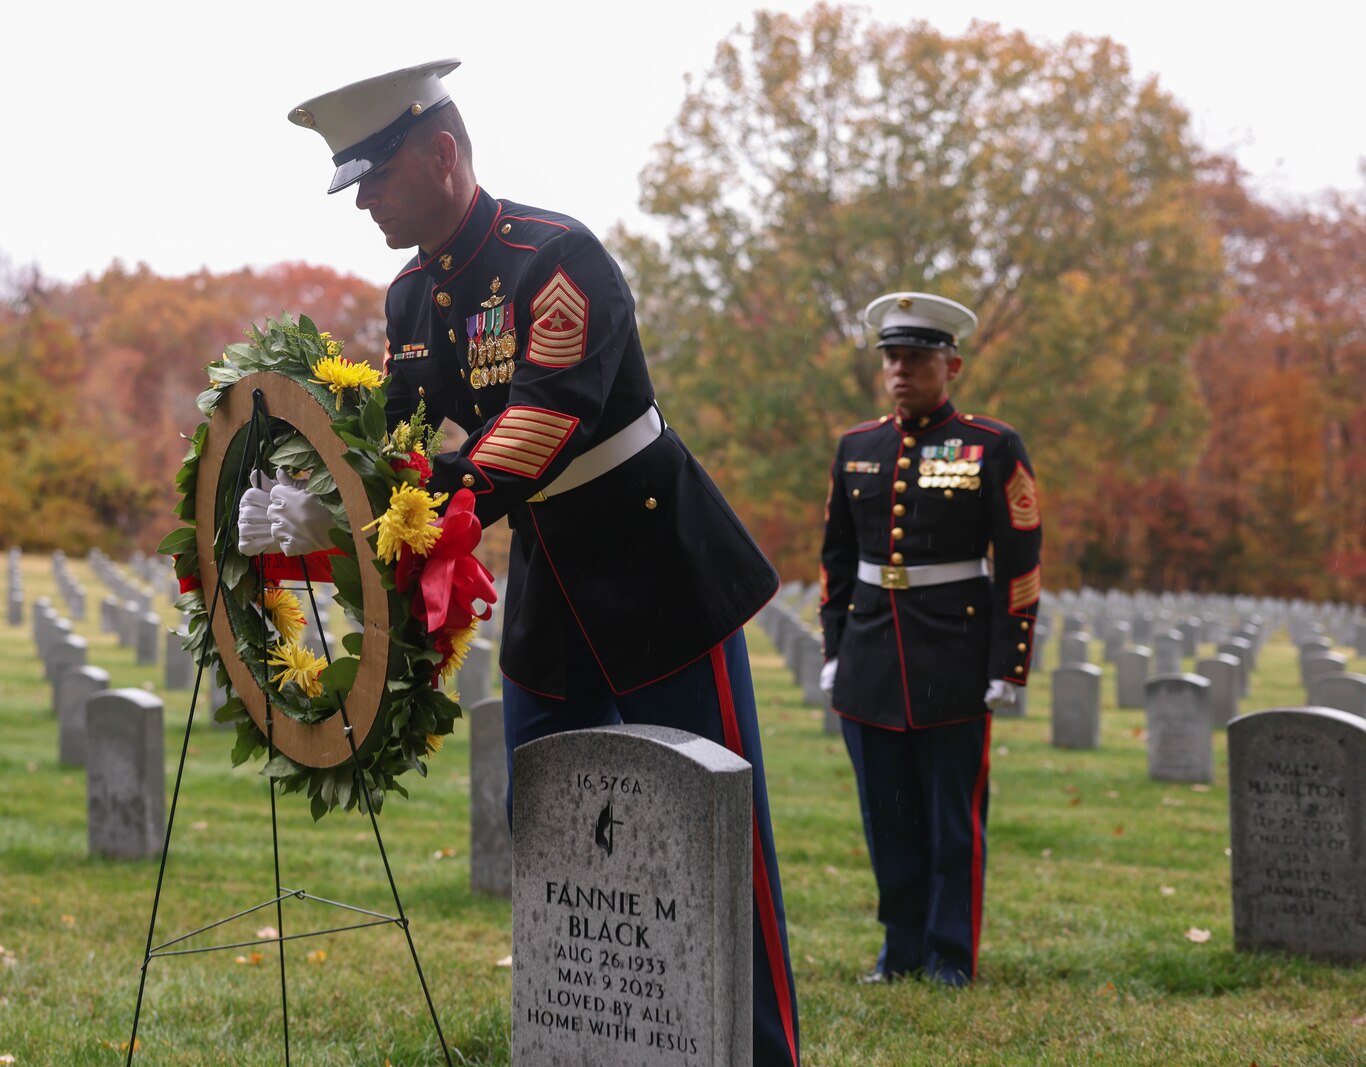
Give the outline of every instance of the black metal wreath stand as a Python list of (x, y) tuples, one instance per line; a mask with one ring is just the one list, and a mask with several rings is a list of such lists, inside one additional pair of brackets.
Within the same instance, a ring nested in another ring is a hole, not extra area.
[[(137, 1032), (151, 959), (234, 949), (274, 943), (278, 946), (282, 1027), (285, 1065), (290, 1065), (290, 1035), (284, 942), (391, 924), (402, 929), (446, 1065), (452, 1063), (391, 868), (365, 776), (360, 770), (357, 746), (343, 700), (340, 707), (344, 732), (350, 746), (356, 786), (370, 822), (394, 903), (395, 915), (385, 914), (282, 886), (275, 783), (268, 779), (276, 896), (154, 946), (153, 940), (189, 743), (205, 666), (202, 656), (198, 663), (165, 832), (127, 1054), (126, 1064), (131, 1066), (137, 1046)], [(229, 509), (215, 537), (217, 576), (205, 625), (210, 629), (221, 598), (223, 585), (222, 570), (229, 535), (237, 528), (237, 507), (259, 444), (259, 433), (267, 415), (260, 390), (253, 393), (253, 411)], [(196, 936), (271, 906), (275, 906), (277, 937), (195, 947), (175, 947)], [(283, 902), (292, 899), (308, 901), (369, 918), (343, 925), (285, 935)], [(274, 758), (273, 709), (267, 692), (266, 716), (268, 759)], [(313, 586), (304, 563), (304, 584), (315, 621), (319, 617)], [(332, 662), (326, 636), (319, 625), (325, 660)], [(258, 567), (258, 593), (263, 593), (264, 573)]]

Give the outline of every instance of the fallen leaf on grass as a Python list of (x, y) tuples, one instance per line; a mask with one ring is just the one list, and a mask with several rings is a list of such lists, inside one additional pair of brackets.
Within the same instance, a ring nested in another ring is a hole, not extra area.
[(30, 773), (35, 773), (39, 770), (39, 765), (35, 762), (28, 762), (26, 765), (26, 770)]
[(1203, 943), (1208, 942), (1211, 938), (1211, 933), (1209, 930), (1192, 927), (1187, 930), (1184, 935), (1186, 939), (1194, 943)]
[(1351, 1020), (1353, 1026), (1361, 1026), (1366, 1025), (1366, 1015), (1359, 1016)]
[(1082, 802), (1082, 798), (1079, 796), (1074, 797), (1068, 802), (1068, 806), (1073, 807), (1079, 806)]
[(1113, 996), (1116, 992), (1116, 988), (1112, 982), (1107, 982), (1104, 986), (1099, 989), (1096, 994), (1098, 996)]
[(1117, 799), (1120, 795), (1118, 791), (1110, 790), (1111, 791), (1106, 791), (1105, 796), (1110, 799)]
[(1132, 729), (1132, 736), (1137, 739), (1146, 740), (1147, 736), (1147, 730), (1141, 727)]
[(1174, 895), (1176, 891), (1174, 887), (1163, 885), (1160, 888), (1160, 892), (1162, 896), (1169, 896)]
[(327, 960), (327, 951), (323, 949), (318, 949), (308, 953), (306, 957), (307, 962), (313, 964), (321, 964)]
[(209, 825), (207, 821), (197, 821), (190, 824), (190, 829), (194, 831), (203, 831), (207, 830)]
[(511, 954), (496, 961), (495, 966), (500, 967), (512, 967), (513, 958)]
[(1210, 790), (1210, 786), (1206, 784), (1191, 784), (1191, 790), (1198, 793), (1208, 793)]
[(997, 750), (997, 754), (1001, 756), (1008, 755), (1010, 751), (1008, 747), (1004, 745), (1000, 745)]
[(1232, 848), (1224, 848), (1224, 854), (1227, 858), (1232, 856)]
[(263, 961), (264, 957), (262, 953), (254, 952), (247, 956), (239, 955), (234, 958), (234, 963), (241, 965), (258, 965)]
[(839, 869), (832, 865), (826, 865), (824, 869), (825, 873), (830, 876), (837, 876), (839, 873)]
[(75, 915), (63, 914), (60, 921), (61, 921), (62, 925), (68, 928), (74, 928), (77, 921)]
[(1062, 791), (1069, 794), (1077, 794), (1079, 791), (1078, 786), (1072, 783), (1068, 783), (1062, 786)]
[(16, 1063), (16, 1059), (13, 1054), (0, 1054), (0, 1065), (12, 1065)]
[(435, 850), (432, 854), (432, 860), (438, 860), (454, 857), (457, 851), (452, 847), (445, 847)]
[[(118, 1042), (110, 1040), (100, 1040), (100, 1046), (121, 1051), (128, 1051), (129, 1047), (129, 1043), (127, 1040)], [(134, 1052), (140, 1051), (142, 1047), (142, 1043), (140, 1039), (134, 1039), (132, 1044)]]
[(1125, 833), (1125, 828), (1122, 823), (1114, 828), (1113, 833), (1114, 836), (1121, 836)]
[(1164, 796), (1161, 800), (1162, 805), (1167, 806), (1184, 806), (1184, 801), (1180, 799)]
[(270, 925), (256, 930), (255, 935), (258, 939), (265, 940), (274, 940), (280, 937), (279, 931)]
[(1046, 859), (1051, 857), (1053, 852), (1053, 848), (1044, 848), (1041, 853), (1042, 857)]

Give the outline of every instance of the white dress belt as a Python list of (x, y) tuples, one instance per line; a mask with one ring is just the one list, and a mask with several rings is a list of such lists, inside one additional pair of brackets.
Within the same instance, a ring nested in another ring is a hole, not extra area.
[(527, 502), (539, 502), (579, 487), (603, 475), (631, 458), (657, 439), (662, 433), (665, 425), (656, 408), (652, 404), (640, 416), (608, 438), (573, 459), (554, 481), (529, 498)]
[(914, 566), (893, 566), (859, 560), (857, 576), (860, 581), (887, 589), (904, 589), (949, 583), (989, 575), (989, 565), (986, 558), (946, 563)]

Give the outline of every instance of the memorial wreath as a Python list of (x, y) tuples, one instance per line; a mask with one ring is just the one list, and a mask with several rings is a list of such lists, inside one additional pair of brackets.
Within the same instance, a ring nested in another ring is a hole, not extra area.
[[(247, 342), (228, 345), (222, 359), (207, 366), (210, 385), (196, 400), (207, 420), (196, 429), (176, 483), (181, 499), (175, 511), (186, 524), (165, 537), (158, 550), (174, 557), (183, 592), (177, 605), (190, 616), (186, 646), (221, 685), (234, 685), (227, 702), (213, 712), (217, 721), (236, 723), (233, 766), (270, 752), (262, 772), (284, 793), (307, 792), (315, 820), (335, 808), (348, 810), (360, 804), (359, 774), (375, 810), (389, 791), (407, 795), (397, 777), (412, 769), (425, 777), (427, 756), (440, 748), (462, 710), (439, 686), (458, 669), (495, 597), (490, 574), (472, 555), (482, 535), (470, 491), (432, 495), (426, 488), (441, 432), (426, 423), (422, 404), (413, 417), (386, 433), (385, 378), (371, 366), (342, 358), (342, 345), (303, 316), (250, 327)], [(235, 516), (246, 470), (286, 471), (323, 503), (332, 519), (333, 550), (301, 557), (245, 556), (238, 549)], [(336, 603), (360, 628), (341, 639), (343, 654), (334, 656), (323, 638), (322, 654), (305, 644), (305, 604), (319, 579), (334, 583)], [(361, 690), (374, 708), (349, 709), (347, 699)], [(333, 738), (321, 748), (308, 739), (312, 733)], [(222, 612), (229, 630), (213, 615)], [(235, 407), (237, 423), (225, 417)]]

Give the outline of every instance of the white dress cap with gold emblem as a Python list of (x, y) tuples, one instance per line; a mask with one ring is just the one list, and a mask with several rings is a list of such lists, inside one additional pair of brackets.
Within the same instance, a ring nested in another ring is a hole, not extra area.
[(865, 323), (879, 334), (878, 348), (901, 346), (914, 347), (952, 347), (974, 330), (978, 323), (976, 315), (966, 307), (949, 299), (930, 294), (917, 292), (899, 292), (881, 296), (870, 303), (864, 311)]
[(459, 59), (443, 59), (361, 80), (305, 101), (289, 113), (290, 122), (321, 133), (332, 152), (337, 169), (328, 193), (336, 192), (358, 181), (365, 173), (386, 163), (400, 147), (410, 127), (431, 109), (450, 99), (441, 79), (461, 64)]

